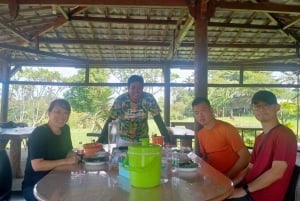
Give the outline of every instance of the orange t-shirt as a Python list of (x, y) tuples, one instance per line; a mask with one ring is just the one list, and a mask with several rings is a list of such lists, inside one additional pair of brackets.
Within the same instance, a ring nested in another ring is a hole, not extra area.
[(197, 134), (201, 151), (202, 154), (203, 152), (206, 156), (206, 161), (212, 166), (217, 169), (224, 174), (228, 172), (238, 159), (239, 157), (237, 153), (239, 150), (245, 147), (244, 143), (238, 132), (238, 131), (235, 127), (228, 123), (220, 120), (217, 120), (216, 124), (213, 128), (209, 129), (203, 128)]

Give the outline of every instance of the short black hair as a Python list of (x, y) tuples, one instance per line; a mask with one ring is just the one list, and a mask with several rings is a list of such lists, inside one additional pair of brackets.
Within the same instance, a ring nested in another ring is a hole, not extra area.
[(278, 104), (276, 96), (271, 92), (266, 90), (261, 90), (257, 92), (253, 95), (251, 102), (251, 104), (255, 104), (254, 105), (258, 103), (259, 102), (263, 102), (269, 104), (269, 105)]
[(209, 106), (211, 107), (210, 101), (206, 98), (204, 97), (202, 97), (201, 96), (196, 98), (192, 101), (192, 107), (193, 107), (201, 103), (205, 103)]
[(142, 84), (143, 86), (144, 84), (144, 80), (142, 76), (138, 75), (133, 75), (128, 78), (128, 82), (126, 83), (128, 83), (128, 87), (129, 87), (131, 83), (136, 82), (138, 82)]
[(55, 106), (59, 106), (63, 108), (70, 113), (71, 111), (71, 107), (68, 101), (64, 99), (59, 99), (61, 98), (57, 99), (56, 99), (51, 102), (48, 109), (48, 112), (51, 112)]

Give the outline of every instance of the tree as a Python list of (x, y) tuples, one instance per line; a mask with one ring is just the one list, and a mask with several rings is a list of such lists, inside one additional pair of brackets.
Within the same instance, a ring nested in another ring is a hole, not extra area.
[[(82, 113), (82, 117), (77, 121), (82, 127), (86, 127), (86, 125), (92, 125), (92, 130), (101, 130), (103, 122), (107, 119), (110, 107), (110, 104), (112, 92), (111, 88), (98, 86), (94, 87), (80, 86), (70, 87), (70, 89), (64, 93), (64, 97), (69, 101), (73, 109), (77, 112)], [(103, 69), (96, 68), (98, 69), (90, 69), (90, 81), (95, 83), (99, 82), (106, 82), (109, 77), (108, 73)], [(83, 76), (85, 74), (85, 70), (80, 70), (77, 75), (73, 76), (70, 80), (80, 80)]]
[[(38, 125), (44, 122), (46, 119), (45, 115), (50, 101), (58, 97), (66, 87), (61, 87), (45, 85), (18, 85), (10, 85), (9, 108), (8, 119), (12, 121), (19, 122), (25, 122), (31, 125)], [(18, 72), (12, 79), (18, 80), (35, 81), (49, 81), (47, 82), (56, 81), (63, 81), (63, 79), (58, 72), (52, 72), (45, 68), (38, 68), (33, 70), (32, 68), (27, 68)]]
[[(139, 75), (143, 76), (145, 84), (147, 82), (151, 83), (160, 82), (164, 82), (163, 79), (163, 75), (161, 70), (159, 69), (112, 69), (110, 71), (110, 75), (114, 77), (118, 82), (122, 82), (127, 83), (127, 79), (132, 75)], [(154, 95), (161, 92), (163, 88), (159, 87), (145, 87), (145, 91), (146, 91)], [(122, 87), (124, 88), (115, 88), (115, 93), (118, 94), (118, 95), (127, 91), (127, 86), (126, 88)]]

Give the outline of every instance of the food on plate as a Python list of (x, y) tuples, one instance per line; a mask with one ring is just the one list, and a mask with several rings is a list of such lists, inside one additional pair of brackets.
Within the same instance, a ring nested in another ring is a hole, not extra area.
[(87, 143), (83, 145), (84, 150), (84, 154), (87, 156), (91, 156), (98, 152), (102, 150), (102, 148), (103, 148), (101, 143), (96, 142), (94, 143)]

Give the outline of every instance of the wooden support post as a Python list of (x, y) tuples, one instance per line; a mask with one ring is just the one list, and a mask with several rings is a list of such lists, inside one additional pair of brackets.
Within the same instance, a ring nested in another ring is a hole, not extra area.
[[(214, 11), (215, 7), (215, 0), (208, 1), (210, 0), (199, 0), (192, 3), (189, 7), (190, 14), (194, 17), (195, 21), (195, 61), (194, 65), (195, 75), (195, 87), (194, 85), (195, 91), (195, 97), (202, 96), (207, 98), (208, 90), (208, 42), (207, 35), (208, 23), (209, 19)], [(196, 121), (195, 126), (195, 143), (197, 140), (197, 136), (196, 134), (200, 127), (200, 126)], [(199, 146), (197, 142), (194, 146), (195, 148), (195, 152), (199, 155)]]
[(8, 112), (8, 108), (9, 90), (9, 83), (10, 77), (9, 73), (10, 71), (10, 67), (7, 63), (1, 62), (0, 61), (2, 75), (1, 79), (0, 79), (2, 83), (2, 90), (1, 107), (1, 117), (0, 122), (6, 122), (7, 120)]
[(167, 126), (170, 126), (170, 73), (170, 64), (168, 61), (168, 63), (164, 65), (163, 70), (165, 84), (164, 89), (164, 121)]

